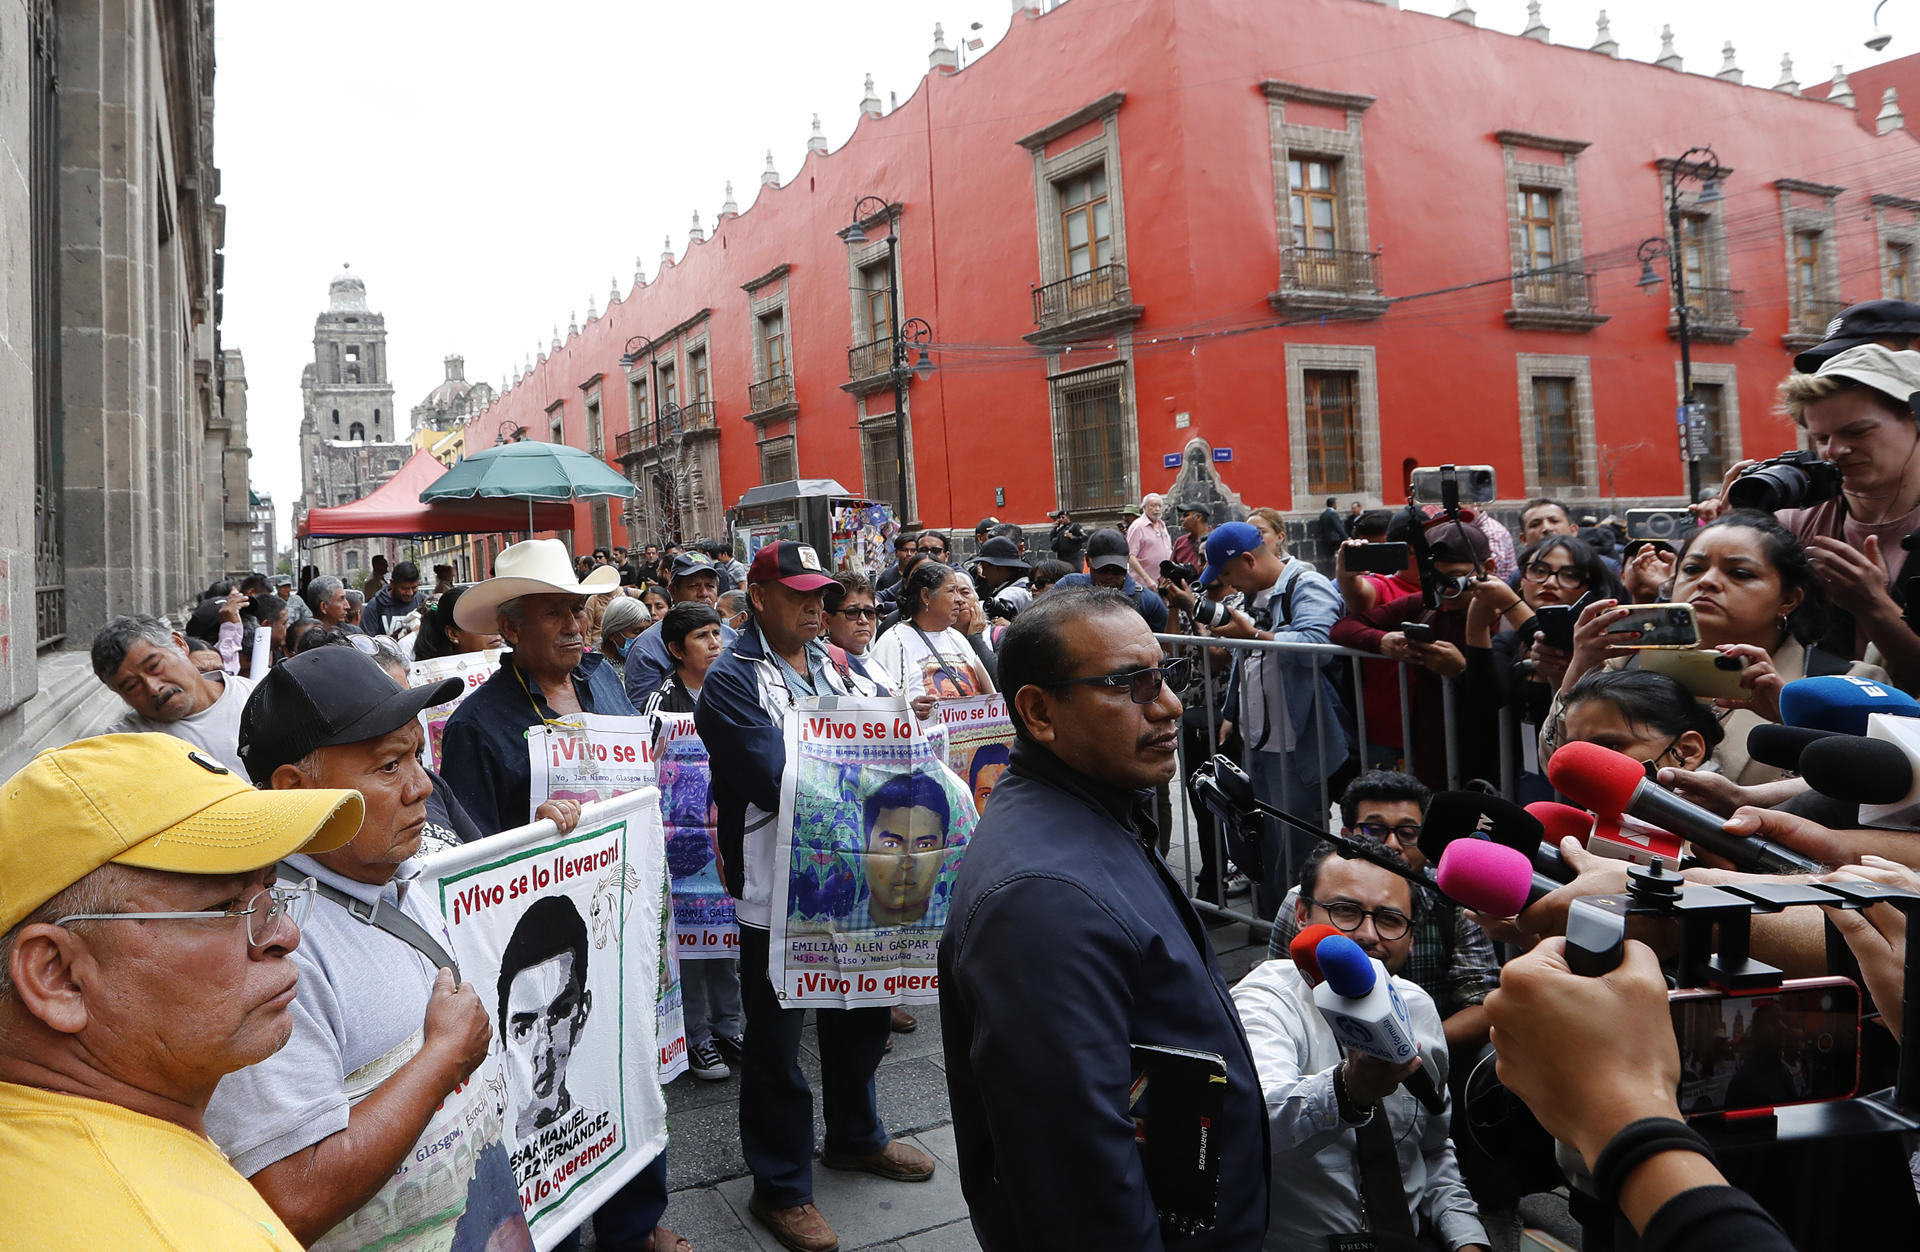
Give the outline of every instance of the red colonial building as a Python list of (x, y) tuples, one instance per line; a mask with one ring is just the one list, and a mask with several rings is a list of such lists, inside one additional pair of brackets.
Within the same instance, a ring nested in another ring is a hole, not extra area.
[(579, 505), (576, 547), (663, 532), (719, 535), (725, 509), (761, 482), (832, 477), (881, 501), (896, 498), (892, 299), (936, 368), (905, 383), (910, 512), (921, 525), (967, 529), (983, 514), (1036, 525), (1056, 506), (1104, 519), (1175, 477), (1169, 463), (1198, 435), (1245, 502), (1311, 513), (1325, 496), (1397, 503), (1411, 464), (1491, 463), (1507, 502), (1542, 493), (1619, 506), (1683, 494), (1686, 469), (1675, 427), (1680, 362), (1665, 259), (1647, 287), (1637, 245), (1667, 233), (1668, 171), (1695, 145), (1710, 146), (1724, 170), (1715, 197), (1684, 167), (1682, 240), (1697, 400), (1707, 408), (1706, 483), (1731, 459), (1789, 448), (1793, 433), (1772, 410), (1773, 387), (1844, 304), (1903, 290), (1908, 252), (1920, 239), (1920, 152), (1904, 124), (1876, 134), (1870, 111), (1698, 72), (1567, 46), (1359, 0), (1068, 0), (1046, 13), (1016, 11), (1007, 36), (962, 71), (942, 46), (916, 93), (886, 113), (871, 92), (850, 140), (833, 152), (817, 135), (801, 168), (784, 181), (770, 169), (756, 196), (554, 348), (469, 425), (468, 448), (519, 436), (598, 449), (645, 487), (638, 510)]

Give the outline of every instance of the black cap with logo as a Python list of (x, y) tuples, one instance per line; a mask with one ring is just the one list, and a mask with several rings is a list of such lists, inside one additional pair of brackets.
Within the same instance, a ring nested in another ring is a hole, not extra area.
[(1895, 339), (1920, 337), (1920, 304), (1899, 300), (1884, 299), (1863, 302), (1846, 308), (1827, 325), (1825, 338), (1818, 344), (1796, 355), (1793, 366), (1801, 373), (1816, 373), (1825, 361), (1845, 350), (1885, 338)]
[(364, 742), (387, 735), (416, 719), (422, 710), (454, 698), (463, 684), (460, 678), (403, 689), (374, 660), (351, 646), (325, 646), (301, 653), (271, 668), (255, 687), (243, 709), (238, 736), (238, 751), (254, 784), (264, 785), (280, 765), (296, 763), (318, 748)]

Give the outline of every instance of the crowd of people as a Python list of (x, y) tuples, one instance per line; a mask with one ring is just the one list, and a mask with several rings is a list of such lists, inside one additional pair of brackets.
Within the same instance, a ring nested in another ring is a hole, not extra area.
[[(1843, 815), (1747, 746), (1804, 676), (1920, 689), (1901, 540), (1920, 530), (1920, 307), (1907, 335), (1889, 336), (1887, 317), (1846, 320), (1780, 389), (1783, 408), (1840, 476), (1837, 496), (1771, 512), (1730, 507), (1744, 461), (1673, 539), (1627, 539), (1546, 497), (1525, 502), (1516, 534), (1480, 507), (1326, 510), (1311, 523), (1320, 562), (1294, 556), (1279, 512), (1149, 494), (1124, 530), (1053, 514), (1044, 552), (1019, 525), (982, 518), (963, 564), (948, 532), (900, 533), (884, 570), (830, 570), (807, 543), (658, 545), (573, 555), (555, 539), (515, 543), (476, 584), (379, 558), (360, 588), (318, 573), (214, 582), (179, 622), (116, 616), (92, 641), (93, 671), (127, 706), (108, 732), (42, 754), (0, 789), (0, 1157), (19, 1184), (23, 1246), (530, 1247), (502, 1127), (472, 1076), (494, 1044), (483, 991), (454, 977), (446, 919), (415, 881), (425, 852), (523, 826), (534, 803), (527, 733), (571, 715), (688, 714), (710, 757), (719, 868), (741, 928), (737, 959), (688, 962), (683, 971), (689, 1066), (696, 1080), (737, 1082), (753, 1214), (784, 1248), (831, 1252), (839, 1238), (814, 1203), (814, 1091), (800, 1059), (804, 1013), (783, 1006), (768, 975), (786, 713), (804, 698), (894, 697), (930, 732), (943, 702), (1002, 692), (1015, 735), (962, 863), (939, 952), (940, 1013), (961, 1183), (983, 1248), (1516, 1247), (1519, 1198), (1560, 1176), (1461, 1134), (1466, 1076), (1497, 1050), (1500, 1077), (1565, 1150), (1591, 1240), (1622, 1215), (1652, 1247), (1786, 1247), (1780, 1228), (1679, 1121), (1682, 1080), (1703, 1092), (1733, 1072), (1711, 1041), (1683, 1057), (1669, 1035), (1659, 927), (1637, 928), (1618, 970), (1597, 979), (1573, 973), (1560, 936), (1574, 900), (1623, 890), (1624, 864), (1563, 844), (1574, 879), (1506, 919), (1474, 914), (1432, 886), (1420, 838), (1437, 793), (1463, 778), (1527, 801), (1551, 797), (1545, 766), (1566, 743), (1595, 743), (1644, 763), (1649, 779), (1852, 880), (1920, 890), (1911, 838)], [(825, 1167), (921, 1183), (937, 1163), (887, 1132), (873, 1075), (914, 1015), (898, 1007), (816, 1008)], [(1897, 1036), (1905, 921), (1885, 905), (1831, 914), (1829, 928), (1755, 922), (1752, 952), (1792, 973), (1826, 972), (1842, 954)], [(1234, 842), (1193, 802), (1201, 873), (1188, 883), (1168, 867), (1176, 772), (1218, 752), (1240, 763), (1258, 800), (1343, 836), (1342, 846), (1278, 825)], [(1305, 941), (1347, 935), (1405, 1005), (1419, 1054), (1387, 1061), (1334, 1031)], [(691, 1252), (667, 1227), (664, 1150), (592, 1215), (599, 1248)], [(1172, 1199), (1150, 1136), (1186, 1108), (1177, 1076), (1197, 1057), (1206, 1069), (1209, 1195)], [(435, 771), (422, 764), (421, 711), (452, 699), (461, 680), (409, 682), (416, 661), (497, 651), (498, 667), (448, 718)], [(1254, 917), (1271, 958), (1229, 986), (1205, 930), (1207, 912)], [(521, 964), (553, 970), (548, 1031), (580, 1030), (568, 936), (555, 929)], [(1636, 648), (1649, 605), (1685, 606), (1704, 669)], [(1727, 1041), (1793, 1080), (1799, 1050), (1757, 1013)], [(422, 1183), (397, 1180), (452, 1117), (475, 1146)], [(571, 832), (580, 803), (549, 798), (533, 814)], [(546, 1088), (532, 1125), (567, 1099)], [(1736, 881), (1709, 860), (1690, 879)]]

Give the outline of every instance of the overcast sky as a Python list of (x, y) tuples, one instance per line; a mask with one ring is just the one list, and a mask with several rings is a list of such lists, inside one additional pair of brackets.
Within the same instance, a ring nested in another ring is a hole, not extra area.
[[(884, 100), (909, 97), (925, 71), (936, 20), (954, 46), (976, 21), (989, 48), (1007, 29), (1011, 0), (710, 0), (703, 4), (566, 0), (536, 8), (518, 0), (335, 0), (325, 5), (233, 0), (218, 7), (215, 141), (227, 218), (224, 345), (246, 354), (253, 486), (274, 494), (286, 543), (298, 480), (299, 378), (332, 275), (349, 261), (386, 323), (399, 419), (443, 378), (442, 357), (464, 354), (468, 378), (497, 385), (592, 301), (604, 311), (610, 286), (629, 289), (637, 255), (651, 278), (667, 235), (682, 253), (693, 211), (710, 231), (730, 179), (743, 210), (753, 201), (768, 148), (783, 176), (798, 170), (815, 111), (835, 148), (852, 132), (867, 72)], [(1662, 22), (1675, 22), (1675, 44), (1689, 71), (1717, 71), (1722, 43), (1732, 39), (1749, 83), (1771, 86), (1788, 51), (1804, 85), (1825, 81), (1834, 63), (1858, 66), (1920, 51), (1920, 7), (1898, 0), (1883, 15), (1895, 41), (1883, 54), (1865, 49), (1874, 0), (1842, 0), (1817, 6), (1786, 0), (1615, 0), (1605, 6), (1623, 57), (1654, 60)], [(1555, 43), (1591, 44), (1598, 4), (1544, 0), (1543, 17)], [(1526, 25), (1526, 0), (1476, 0), (1479, 26), (1516, 33)], [(1406, 0), (1404, 8), (1446, 14), (1455, 0)]]

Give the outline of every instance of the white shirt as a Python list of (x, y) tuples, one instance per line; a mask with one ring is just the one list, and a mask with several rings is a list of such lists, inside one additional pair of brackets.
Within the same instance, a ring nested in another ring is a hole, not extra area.
[(902, 620), (884, 634), (868, 649), (868, 656), (900, 683), (898, 689), (909, 701), (930, 693), (945, 699), (992, 693), (995, 688), (965, 637), (953, 627), (923, 637), (933, 643), (931, 650), (911, 620)]
[(204, 676), (221, 683), (224, 689), (214, 702), (199, 712), (174, 721), (153, 721), (130, 709), (124, 716), (109, 727), (106, 733), (159, 733), (173, 735), (197, 746), (245, 779), (248, 775), (237, 750), (237, 741), (242, 712), (254, 686), (253, 680), (234, 674), (217, 671)]
[[(1270, 1252), (1325, 1252), (1329, 1235), (1364, 1230), (1355, 1151), (1356, 1129), (1340, 1119), (1332, 1079), (1343, 1057), (1338, 1040), (1313, 1001), (1310, 986), (1290, 961), (1269, 960), (1257, 966), (1232, 989), (1258, 1073), (1270, 1123), (1271, 1217), (1265, 1248)], [(1402, 1087), (1385, 1099), (1378, 1114), (1389, 1118), (1408, 1204), (1450, 1249), (1488, 1242), (1475, 1205), (1460, 1176), (1446, 1115), (1434, 1116)], [(1393, 982), (1407, 1006), (1429, 1075), (1444, 1096), (1447, 1088), (1448, 1057), (1442, 1025), (1431, 998), (1415, 984), (1395, 976)]]

